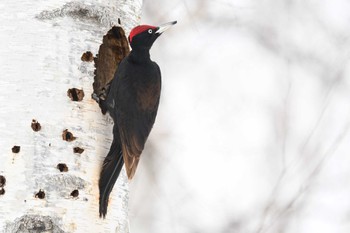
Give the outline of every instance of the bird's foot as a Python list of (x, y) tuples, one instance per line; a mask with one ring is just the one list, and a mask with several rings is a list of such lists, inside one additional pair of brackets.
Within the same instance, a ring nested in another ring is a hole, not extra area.
[(100, 94), (94, 93), (91, 95), (91, 98), (95, 100), (97, 103), (101, 103), (99, 102), (107, 100), (106, 99), (106, 93), (104, 89), (103, 89), (101, 93)]
[(107, 98), (107, 96), (109, 92), (110, 87), (110, 83), (109, 83), (104, 87), (103, 87), (101, 91), (99, 93), (95, 93), (95, 91), (92, 95), (92, 99), (93, 99), (98, 103), (100, 103), (101, 100), (105, 101)]
[(98, 104), (100, 102), (100, 98), (99, 97), (96, 93), (92, 93), (91, 98), (97, 102)]
[(107, 111), (106, 100), (106, 96), (102, 92), (99, 96), (97, 93), (93, 93), (91, 96), (98, 104), (101, 109), (102, 114), (105, 115)]

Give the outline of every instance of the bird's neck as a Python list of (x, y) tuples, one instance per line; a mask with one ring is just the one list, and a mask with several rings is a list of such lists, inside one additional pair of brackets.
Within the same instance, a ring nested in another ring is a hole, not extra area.
[(149, 49), (134, 49), (130, 52), (129, 57), (129, 59), (134, 62), (137, 63), (139, 63), (151, 61), (150, 58), (150, 56)]

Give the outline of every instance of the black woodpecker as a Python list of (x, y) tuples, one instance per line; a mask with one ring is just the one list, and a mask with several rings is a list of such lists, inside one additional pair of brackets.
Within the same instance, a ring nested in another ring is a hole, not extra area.
[(99, 99), (102, 111), (107, 110), (114, 121), (113, 136), (113, 141), (109, 152), (104, 160), (99, 182), (100, 195), (99, 212), (101, 218), (106, 216), (109, 196), (118, 177), (124, 163), (129, 181), (133, 178), (142, 152), (146, 141), (154, 124), (158, 109), (161, 87), (161, 74), (159, 66), (155, 62), (151, 60), (149, 51), (156, 39), (166, 30), (178, 22), (174, 21), (159, 26), (141, 25), (132, 29), (128, 38), (132, 51), (120, 63), (109, 88), (106, 99)]

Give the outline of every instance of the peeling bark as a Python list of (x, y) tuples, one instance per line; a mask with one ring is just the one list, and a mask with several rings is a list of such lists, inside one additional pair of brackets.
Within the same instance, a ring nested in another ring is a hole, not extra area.
[(94, 60), (95, 66), (96, 68), (94, 72), (95, 76), (93, 85), (94, 93), (98, 96), (103, 95), (105, 91), (104, 89), (112, 80), (116, 71), (121, 60), (128, 55), (130, 51), (128, 42), (124, 31), (122, 27), (118, 27), (114, 26), (109, 30), (107, 34), (103, 36), (103, 42), (99, 48), (99, 51)]

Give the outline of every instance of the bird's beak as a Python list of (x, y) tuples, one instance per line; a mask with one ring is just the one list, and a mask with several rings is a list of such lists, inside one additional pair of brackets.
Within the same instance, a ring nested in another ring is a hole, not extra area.
[(171, 22), (170, 22), (160, 25), (155, 33), (160, 35), (161, 34), (168, 29), (177, 23), (177, 21), (173, 21)]

